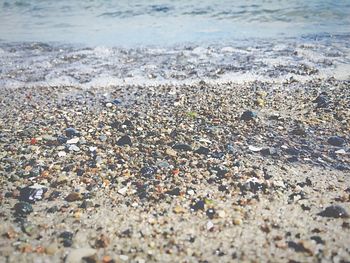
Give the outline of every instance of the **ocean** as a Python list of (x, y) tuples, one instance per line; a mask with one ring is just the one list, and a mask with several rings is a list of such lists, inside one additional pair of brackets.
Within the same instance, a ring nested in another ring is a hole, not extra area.
[(0, 0), (0, 84), (8, 86), (15, 85), (78, 85), (86, 87), (92, 86), (117, 85), (122, 83), (133, 84), (186, 83), (202, 79), (215, 82), (264, 80), (265, 81), (282, 81), (293, 78), (303, 81), (311, 78), (324, 77), (349, 78), (350, 51), (350, 1), (313, 0), (307, 1), (295, 0), (207, 1), (184, 0), (178, 1), (165, 0), (159, 1), (121, 1), (101, 0), (79, 1), (20, 0), (16, 1)]

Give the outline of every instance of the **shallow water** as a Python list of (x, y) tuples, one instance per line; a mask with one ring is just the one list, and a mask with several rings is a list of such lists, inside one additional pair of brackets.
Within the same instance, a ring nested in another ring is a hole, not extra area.
[(0, 0), (0, 84), (4, 86), (63, 85), (72, 85), (85, 87), (98, 86), (110, 86), (124, 84), (138, 84), (155, 85), (165, 83), (179, 84), (197, 82), (201, 80), (217, 82), (246, 82), (259, 80), (263, 81), (280, 82), (292, 80), (305, 81), (315, 78), (325, 78), (350, 79), (350, 1), (311, 0), (307, 1), (292, 0), (210, 1), (172, 1), (168, 0), (156, 1), (115, 1), (101, 0), (79, 1), (20, 0), (14, 1)]
[(299, 0), (258, 0), (238, 1), (226, 0), (214, 1), (182, 0), (178, 1), (166, 0), (135, 0), (131, 1), (93, 0), (86, 1), (70, 0), (53, 1), (49, 0), (0, 0), (0, 38), (6, 41), (35, 41), (46, 42), (57, 41), (67, 43), (80, 43), (90, 45), (122, 46), (126, 47), (144, 45), (172, 45), (182, 43), (201, 43), (262, 37), (265, 38), (294, 37), (306, 34), (321, 34), (325, 33), (336, 34), (349, 32), (350, 24), (350, 0), (311, 0), (307, 1)]

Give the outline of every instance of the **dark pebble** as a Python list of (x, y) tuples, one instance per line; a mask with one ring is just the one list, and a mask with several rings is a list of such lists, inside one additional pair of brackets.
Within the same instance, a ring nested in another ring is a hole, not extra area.
[(36, 201), (40, 200), (43, 198), (43, 194), (47, 191), (47, 189), (42, 187), (36, 187), (28, 186), (21, 189), (20, 194), (19, 200), (22, 201), (26, 202), (33, 203)]
[(301, 153), (300, 152), (298, 149), (294, 148), (289, 148), (285, 150), (286, 153), (290, 155), (297, 156)]
[(345, 144), (345, 140), (342, 138), (338, 136), (333, 136), (329, 138), (328, 141), (329, 144), (335, 146), (340, 147), (344, 145)]
[(194, 152), (198, 154), (208, 155), (209, 153), (209, 148), (201, 146)]
[(213, 152), (211, 155), (212, 158), (221, 159), (223, 159), (225, 155), (225, 153), (223, 152)]
[(132, 146), (132, 142), (130, 137), (126, 135), (124, 136), (123, 136), (117, 141), (117, 145), (119, 146), (123, 146), (127, 145)]
[(228, 189), (229, 188), (225, 185), (219, 185), (218, 190), (222, 192), (229, 192)]
[(257, 117), (257, 114), (255, 112), (248, 110), (244, 112), (243, 113), (240, 118), (241, 120), (248, 121), (252, 120)]
[(193, 211), (203, 210), (204, 212), (205, 202), (202, 200), (198, 200), (200, 201), (196, 201), (191, 204), (190, 209)]
[(15, 214), (19, 216), (25, 216), (33, 212), (33, 210), (32, 205), (26, 202), (20, 202), (16, 204), (15, 204), (14, 208), (15, 210)]
[(150, 166), (146, 166), (142, 168), (141, 171), (140, 170), (142, 176), (148, 178), (154, 177), (153, 176), (156, 172), (156, 168)]
[(306, 251), (303, 245), (301, 244), (299, 244), (293, 241), (289, 241), (288, 243), (288, 247), (291, 248), (292, 248), (297, 252), (306, 252)]
[(59, 236), (59, 238), (66, 239), (72, 239), (73, 237), (73, 233), (68, 231), (66, 231), (62, 232)]
[(71, 247), (73, 243), (73, 240), (69, 239), (63, 239), (62, 242), (63, 246), (66, 247)]
[(178, 187), (175, 188), (166, 192), (166, 194), (175, 196), (179, 196), (180, 194), (180, 188)]
[(61, 144), (65, 144), (67, 142), (68, 138), (65, 136), (61, 135), (60, 134), (57, 138), (58, 143)]
[(80, 131), (79, 133), (76, 129), (69, 127), (71, 128), (67, 128), (65, 131), (66, 136), (69, 138), (71, 138), (75, 136), (80, 136)]
[(192, 151), (192, 147), (190, 145), (182, 143), (178, 143), (174, 144), (172, 148), (176, 150)]
[(325, 241), (322, 240), (321, 237), (317, 236), (313, 236), (312, 235), (311, 240), (313, 240), (318, 244), (325, 244)]
[(330, 101), (330, 100), (326, 93), (322, 93), (312, 102), (317, 103), (317, 108), (325, 108), (329, 107)]
[(338, 205), (332, 205), (328, 207), (323, 211), (317, 214), (323, 217), (341, 218), (349, 218), (349, 215), (346, 210), (342, 207)]
[(261, 183), (253, 181), (250, 181), (245, 183), (240, 187), (241, 191), (245, 192), (249, 191), (255, 193), (259, 191), (264, 191), (266, 189), (266, 185), (263, 183)]
[(76, 170), (76, 172), (77, 176), (81, 176), (86, 172), (84, 170), (79, 168), (79, 169)]
[(215, 211), (213, 208), (209, 208), (208, 210), (207, 208), (206, 215), (207, 215), (209, 219), (213, 219), (215, 215), (216, 212)]
[(278, 153), (276, 149), (271, 147), (267, 148), (265, 148), (260, 151), (260, 153), (264, 156), (271, 156), (278, 155)]
[(111, 102), (115, 105), (120, 105), (122, 103), (121, 100), (117, 99), (115, 99)]

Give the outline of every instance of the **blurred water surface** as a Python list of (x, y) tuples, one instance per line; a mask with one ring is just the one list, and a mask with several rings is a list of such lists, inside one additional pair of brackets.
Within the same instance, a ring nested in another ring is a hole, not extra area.
[(243, 1), (231, 0), (203, 1), (193, 0), (131, 0), (127, 1), (97, 0), (80, 1), (76, 0), (62, 0), (58, 1), (48, 0), (0, 0), (0, 40), (7, 42), (16, 42), (31, 41), (71, 43), (77, 43), (98, 46), (96, 45), (127, 47), (146, 45), (167, 46), (182, 43), (211, 43), (215, 41), (227, 41), (254, 38), (273, 38), (296, 37), (308, 35), (348, 33), (350, 28), (350, 0), (251, 0)]

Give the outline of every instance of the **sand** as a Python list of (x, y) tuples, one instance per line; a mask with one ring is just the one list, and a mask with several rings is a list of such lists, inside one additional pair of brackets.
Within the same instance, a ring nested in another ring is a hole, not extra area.
[[(330, 79), (320, 79), (307, 82), (292, 80), (279, 84), (261, 82), (212, 84), (201, 81), (193, 85), (117, 86), (103, 89), (67, 87), (0, 88), (0, 172), (1, 187), (0, 262), (303, 262), (348, 262), (350, 258), (350, 221), (349, 151), (350, 105), (349, 81)], [(36, 189), (26, 195), (34, 184)]]

